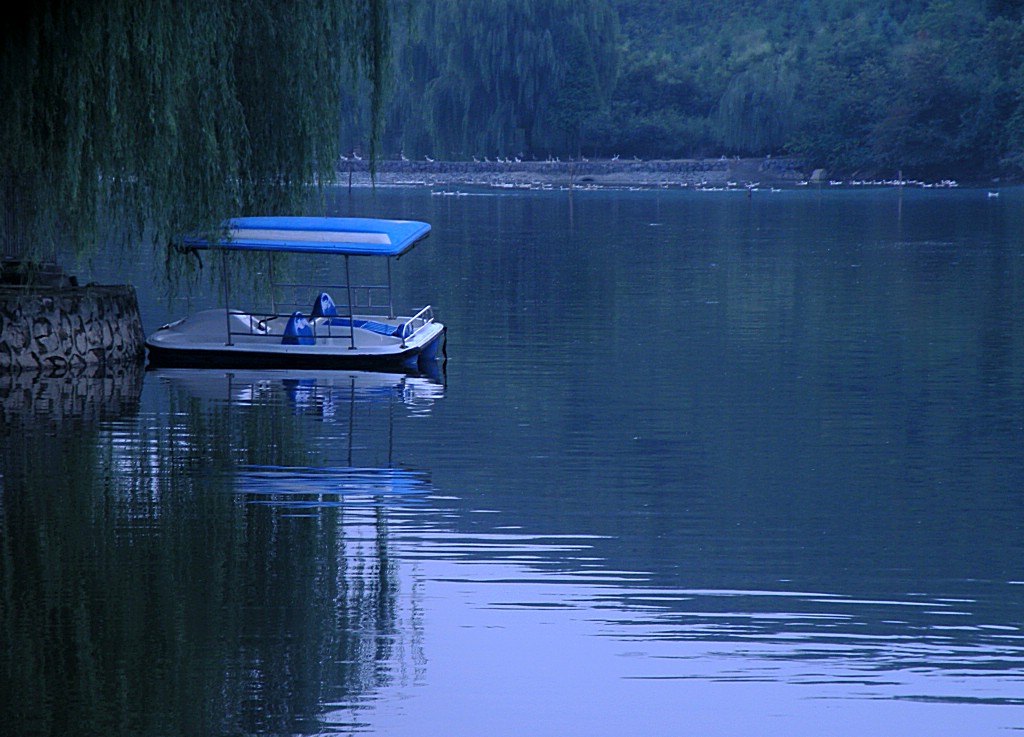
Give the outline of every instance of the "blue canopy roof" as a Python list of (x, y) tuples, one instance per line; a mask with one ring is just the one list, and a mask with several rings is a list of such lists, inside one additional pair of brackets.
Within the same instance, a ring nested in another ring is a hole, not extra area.
[(429, 235), (431, 227), (428, 223), (416, 221), (358, 218), (308, 217), (249, 217), (229, 220), (224, 224), (225, 238), (212, 244), (204, 237), (184, 238), (184, 245), (195, 248), (217, 248), (243, 250), (348, 255), (400, 256)]

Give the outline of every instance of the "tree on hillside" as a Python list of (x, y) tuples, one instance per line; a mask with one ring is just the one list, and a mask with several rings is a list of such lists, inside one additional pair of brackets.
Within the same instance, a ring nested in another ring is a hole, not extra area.
[(577, 120), (606, 105), (617, 72), (617, 18), (608, 0), (433, 0), (419, 5), (409, 26), (416, 30), (400, 53), (401, 78), (408, 80), (396, 95), (397, 147), (450, 159), (540, 153), (567, 132), (565, 115), (558, 117), (558, 101), (571, 102)]
[[(329, 181), (335, 171), (339, 145), (338, 128), (344, 89), (361, 76), (369, 79), (374, 111), (381, 111), (390, 50), (388, 0), (292, 0), (110, 0), (76, 3), (52, 0), (34, 5), (20, 21), (7, 20), (0, 54), (0, 199), (3, 217), (0, 233), (4, 252), (32, 257), (62, 242), (83, 251), (112, 233), (135, 239), (145, 230), (160, 240), (185, 229), (211, 227), (228, 215), (289, 212), (307, 197), (309, 183)], [(371, 152), (380, 134), (376, 124), (368, 135)]]
[(614, 0), (622, 31), (623, 62), (619, 85), (612, 99), (613, 123), (607, 130), (606, 150), (643, 151), (645, 156), (671, 155), (795, 153), (805, 156), (809, 165), (845, 171), (898, 170), (921, 175), (1024, 172), (1024, 6), (1017, 0), (823, 0), (811, 3), (788, 0), (728, 0), (713, 4), (698, 0)]
[(581, 154), (583, 132), (586, 125), (600, 114), (607, 103), (603, 93), (595, 63), (582, 30), (577, 27), (572, 29), (566, 45), (565, 54), (567, 68), (563, 81), (554, 97), (552, 108), (552, 117), (557, 127), (565, 133), (569, 148), (578, 158)]

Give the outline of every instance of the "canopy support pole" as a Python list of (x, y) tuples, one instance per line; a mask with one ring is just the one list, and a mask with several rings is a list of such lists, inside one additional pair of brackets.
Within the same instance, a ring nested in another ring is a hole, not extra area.
[(392, 293), (392, 258), (386, 258), (387, 266), (387, 274), (389, 318), (395, 318)]
[(221, 249), (222, 259), (222, 278), (224, 289), (225, 315), (227, 338), (225, 346), (233, 346), (231, 332), (229, 294), (230, 294), (228, 268), (226, 250)]
[(272, 314), (277, 316), (278, 310), (276, 296), (275, 269), (275, 257), (274, 253), (268, 251), (267, 254), (269, 261), (268, 267), (271, 296)]
[(352, 287), (350, 268), (350, 257), (346, 253), (344, 257), (346, 277), (346, 284), (348, 308), (348, 313), (350, 332), (350, 349), (355, 349), (354, 334), (355, 327), (354, 324), (354, 309)]

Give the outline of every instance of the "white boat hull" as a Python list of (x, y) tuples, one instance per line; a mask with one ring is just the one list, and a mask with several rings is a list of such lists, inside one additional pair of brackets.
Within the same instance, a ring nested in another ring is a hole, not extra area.
[[(287, 318), (280, 317), (268, 319), (242, 312), (215, 309), (204, 311), (158, 329), (146, 341), (151, 365), (165, 367), (225, 367), (329, 369), (398, 369), (404, 371), (429, 371), (443, 349), (445, 326), (438, 322), (424, 321), (404, 338), (379, 332), (381, 326), (398, 327), (408, 322), (410, 318), (389, 318), (378, 316), (355, 316), (354, 328), (336, 318), (312, 318), (307, 321), (313, 335), (289, 338), (286, 334)], [(364, 320), (376, 330), (357, 326)]]

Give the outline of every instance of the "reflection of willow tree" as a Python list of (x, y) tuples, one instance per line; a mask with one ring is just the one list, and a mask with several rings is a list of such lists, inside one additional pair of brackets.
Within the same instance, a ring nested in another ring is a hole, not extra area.
[(287, 518), (268, 506), (246, 504), (234, 488), (237, 465), (315, 464), (322, 453), (303, 442), (305, 420), (282, 405), (210, 405), (173, 397), (166, 422), (152, 428), (145, 422), (116, 425), (96, 438), (70, 433), (29, 432), (3, 442), (0, 499), (0, 673), (0, 722), (14, 734), (197, 734), (309, 732), (324, 704), (350, 700), (387, 682), (389, 661), (403, 642), (398, 633), (395, 570), (387, 555), (385, 513), (378, 513), (373, 543), (355, 547), (342, 533), (342, 507), (324, 508), (316, 517)]

